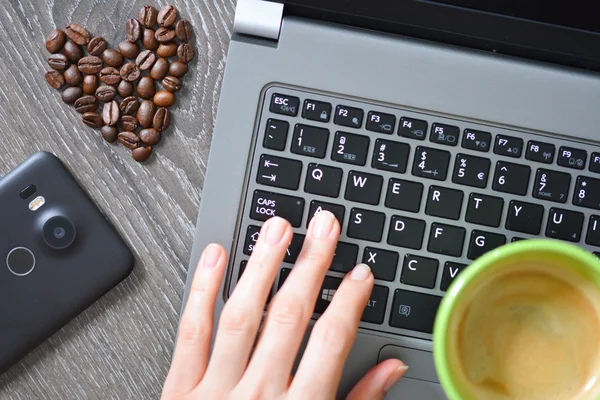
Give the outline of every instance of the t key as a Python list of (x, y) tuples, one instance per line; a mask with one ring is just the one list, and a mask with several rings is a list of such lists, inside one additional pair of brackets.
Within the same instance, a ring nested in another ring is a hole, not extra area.
[(526, 195), (530, 178), (531, 168), (528, 166), (499, 161), (498, 161), (496, 165), (494, 180), (492, 187), (495, 191), (520, 195)]

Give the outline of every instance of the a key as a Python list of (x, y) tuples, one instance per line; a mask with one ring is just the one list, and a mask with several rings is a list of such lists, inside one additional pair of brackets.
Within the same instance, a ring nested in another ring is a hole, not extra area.
[(362, 262), (368, 265), (371, 269), (376, 280), (377, 279), (384, 280), (393, 282), (395, 279), (399, 256), (397, 252), (389, 251), (371, 247), (365, 247), (363, 254)]
[(368, 204), (375, 205), (379, 204), (380, 196), (383, 182), (383, 178), (381, 176), (355, 171), (349, 171), (348, 178), (346, 186), (345, 199), (348, 200)]
[(444, 264), (441, 285), (440, 289), (443, 291), (447, 291), (449, 287), (454, 280), (468, 265), (457, 263), (451, 262), (447, 262)]
[(435, 216), (449, 219), (458, 220), (461, 212), (463, 197), (463, 193), (462, 191), (436, 186), (431, 186), (428, 193), (425, 211), (427, 215)]
[(471, 193), (468, 200), (466, 218), (465, 218), (467, 222), (493, 227), (499, 227), (501, 219), (504, 204), (504, 200), (502, 198), (484, 195), (476, 193)]
[(573, 199), (573, 204), (577, 206), (599, 210), (600, 210), (600, 180), (582, 176), (578, 176), (576, 181)]
[(296, 97), (282, 94), (273, 94), (271, 100), (270, 107), (270, 111), (274, 113), (291, 116), (296, 116), (298, 113), (300, 100)]
[(401, 173), (405, 173), (407, 168), (408, 159), (410, 151), (410, 147), (408, 144), (381, 139), (376, 139), (371, 167), (378, 169)]
[(310, 204), (308, 216), (307, 221), (307, 229), (311, 220), (315, 216), (320, 212), (324, 210), (332, 212), (338, 220), (341, 228), (343, 224), (345, 212), (345, 207), (341, 205), (329, 203), (318, 201), (313, 200)]
[(585, 168), (587, 157), (587, 152), (584, 150), (565, 146), (561, 146), (559, 150), (558, 155), (557, 164), (564, 167), (581, 170)]
[(380, 113), (382, 112), (369, 111), (367, 118), (366, 129), (372, 131), (387, 134), (393, 134), (395, 129), (396, 118), (393, 114)]
[(426, 288), (433, 289), (435, 286), (439, 264), (439, 260), (428, 258), (407, 254), (404, 259), (402, 272), (400, 282), (404, 284)]
[(513, 231), (535, 235), (539, 234), (541, 230), (541, 227), (544, 214), (544, 207), (540, 205), (512, 200), (509, 204), (506, 223), (506, 229)]
[(291, 152), (297, 154), (318, 158), (324, 158), (326, 154), (327, 146), (329, 135), (329, 130), (312, 126), (300, 124), (296, 124), (294, 129), (293, 138), (291, 146)]
[(569, 194), (571, 178), (570, 174), (544, 169), (538, 169), (536, 174), (533, 191), (533, 197), (560, 203), (566, 203)]
[(441, 297), (398, 289), (396, 289), (391, 312), (390, 325), (394, 327), (417, 331), (430, 334), (433, 332), (433, 327), (438, 308), (442, 299)]
[(279, 216), (289, 221), (292, 226), (299, 227), (301, 224), (305, 202), (302, 198), (283, 195), (281, 194), (258, 190), (254, 190), (253, 199), (251, 205), (250, 217), (255, 220), (265, 221), (274, 216)]
[(497, 135), (496, 138), (494, 148), (494, 153), (505, 156), (516, 158), (520, 158), (523, 150), (524, 144), (523, 140), (519, 138), (509, 136), (501, 135)]
[(505, 244), (506, 242), (506, 236), (498, 234), (477, 230), (472, 230), (470, 239), (467, 256), (469, 260), (474, 260), (478, 258), (482, 255)]
[(315, 163), (309, 163), (304, 188), (304, 192), (325, 196), (334, 198), (338, 197), (340, 190), (343, 173), (342, 169)]
[(357, 261), (359, 247), (355, 244), (343, 242), (338, 242), (333, 258), (330, 270), (343, 273), (346, 273), (352, 270), (355, 266)]
[(329, 122), (331, 114), (332, 109), (332, 105), (328, 103), (314, 100), (309, 100), (305, 100), (302, 112), (302, 117), (310, 120), (324, 122)]
[(413, 212), (419, 212), (424, 184), (399, 179), (391, 178), (389, 181), (386, 195), (385, 206), (389, 208)]
[(548, 164), (552, 164), (554, 159), (555, 150), (555, 146), (552, 144), (535, 141), (529, 141), (527, 145), (526, 154), (526, 159), (542, 163)]
[(492, 135), (488, 132), (475, 130), (471, 129), (465, 129), (463, 134), (462, 145), (463, 148), (482, 152), (488, 152), (491, 146)]
[(402, 117), (400, 120), (399, 132), (397, 133), (401, 136), (413, 139), (420, 140), (424, 140), (428, 129), (428, 123), (425, 121), (406, 117)]
[(391, 221), (388, 234), (387, 242), (391, 245), (420, 250), (422, 246), (423, 238), (426, 224), (424, 221), (403, 216), (393, 215)]
[(558, 239), (571, 242), (578, 242), (580, 241), (584, 220), (584, 215), (583, 213), (566, 210), (558, 208), (550, 208), (546, 231), (546, 236), (550, 238)]
[(416, 149), (415, 156), (413, 164), (412, 173), (415, 176), (423, 177), (431, 179), (443, 181), (446, 179), (447, 175), (450, 158), (450, 152), (419, 146)]
[(453, 126), (439, 123), (434, 123), (431, 130), (430, 139), (431, 142), (450, 146), (457, 146), (459, 137), (460, 134), (460, 130), (457, 126)]
[(260, 158), (257, 176), (257, 181), (259, 184), (292, 190), (298, 189), (302, 167), (302, 162), (294, 160), (263, 154)]
[(334, 120), (335, 124), (355, 128), (361, 128), (364, 114), (363, 110), (356, 108), (340, 105), (336, 107), (336, 112)]
[(366, 163), (370, 140), (368, 136), (359, 135), (338, 131), (335, 135), (334, 146), (333, 146), (331, 158), (335, 161), (356, 165), (364, 166)]
[(600, 216), (596, 215), (592, 215), (590, 218), (586, 238), (586, 243), (590, 245), (596, 246), (600, 246)]
[[(299, 254), (301, 250), (305, 239), (305, 235), (298, 234), (294, 234), (291, 242), (284, 256), (284, 262), (295, 263)], [(252, 225), (249, 225), (247, 229), (246, 234), (243, 252), (247, 255), (251, 255), (256, 245), (258, 239), (260, 235), (260, 231), (261, 227)]]
[(380, 242), (382, 237), (386, 217), (383, 213), (366, 210), (358, 208), (352, 208), (348, 224), (347, 236), (353, 238), (376, 242)]
[(527, 194), (531, 168), (528, 166), (498, 161), (496, 165), (493, 185), (492, 186), (493, 190), (501, 192), (514, 194), (523, 196)]
[(458, 257), (462, 256), (463, 246), (466, 233), (465, 228), (437, 223), (433, 223), (431, 227), (427, 251), (434, 253)]
[(491, 163), (489, 159), (461, 154), (457, 154), (454, 169), (452, 180), (455, 183), (473, 187), (484, 188), (487, 186), (488, 177)]
[(289, 124), (288, 122), (275, 119), (268, 119), (265, 134), (263, 142), (263, 147), (270, 149), (281, 151), (285, 150), (289, 128)]
[(600, 154), (599, 152), (595, 152), (591, 154), (590, 160), (589, 169), (591, 172), (600, 173)]

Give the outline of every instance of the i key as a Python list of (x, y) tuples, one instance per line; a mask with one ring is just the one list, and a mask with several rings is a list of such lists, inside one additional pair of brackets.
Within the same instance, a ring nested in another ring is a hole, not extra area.
[(562, 203), (566, 203), (568, 196), (570, 186), (571, 178), (570, 174), (544, 169), (538, 169), (536, 175), (534, 186), (533, 195), (536, 198)]

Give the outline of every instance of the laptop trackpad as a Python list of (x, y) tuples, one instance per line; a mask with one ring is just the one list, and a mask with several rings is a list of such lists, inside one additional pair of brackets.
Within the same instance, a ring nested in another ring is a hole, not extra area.
[(423, 399), (432, 400), (438, 400), (447, 399), (440, 384), (403, 377), (398, 384), (395, 385), (386, 395), (385, 399), (388, 400)]

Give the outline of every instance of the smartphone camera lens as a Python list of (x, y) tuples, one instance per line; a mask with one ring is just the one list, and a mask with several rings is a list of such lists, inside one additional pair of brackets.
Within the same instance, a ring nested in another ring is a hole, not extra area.
[(60, 250), (68, 248), (74, 242), (76, 235), (75, 225), (67, 218), (62, 216), (57, 216), (49, 219), (43, 226), (43, 238), (45, 242), (49, 247)]

